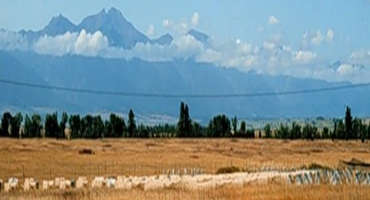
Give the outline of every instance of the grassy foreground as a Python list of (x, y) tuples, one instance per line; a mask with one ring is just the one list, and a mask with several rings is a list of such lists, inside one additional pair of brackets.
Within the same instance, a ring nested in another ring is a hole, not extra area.
[(370, 189), (366, 186), (351, 186), (347, 185), (335, 186), (324, 185), (316, 186), (291, 186), (271, 183), (266, 185), (255, 185), (249, 184), (242, 187), (226, 187), (214, 189), (193, 191), (179, 190), (166, 190), (144, 191), (139, 189), (131, 190), (111, 190), (105, 189), (61, 191), (54, 191), (42, 192), (42, 191), (23, 193), (24, 192), (18, 192), (6, 194), (3, 193), (1, 199), (8, 200), (16, 199), (39, 200), (60, 200), (64, 199), (73, 200), (98, 200), (102, 199), (109, 200), (143, 200), (147, 199), (154, 200), (172, 200), (176, 199), (187, 200), (243, 200), (247, 199), (256, 200), (263, 200), (267, 199), (282, 200), (288, 199), (307, 200), (319, 199), (326, 200), (347, 200), (370, 199)]
[[(355, 158), (370, 163), (370, 144), (357, 141), (307, 141), (261, 140), (227, 139), (165, 139), (147, 140), (131, 139), (79, 140), (70, 141), (47, 139), (30, 139), (24, 140), (0, 139), (0, 178), (17, 177), (22, 181), (22, 177), (33, 177), (40, 180), (58, 177), (75, 178), (79, 176), (85, 176), (92, 177), (100, 175), (106, 176), (121, 175), (134, 175), (138, 176), (158, 174), (169, 169), (192, 168), (201, 168), (207, 173), (215, 173), (220, 167), (234, 166), (247, 170), (260, 170), (266, 168), (282, 169), (297, 168), (314, 163), (330, 167), (338, 167), (340, 161)], [(264, 185), (248, 184), (241, 187), (224, 187), (215, 189), (192, 191), (174, 189), (147, 191), (135, 189), (129, 191), (121, 190), (100, 190), (42, 191), (37, 191), (26, 193), (21, 192), (5, 193), (0, 193), (0, 199), (135, 199), (289, 199), (370, 199), (370, 186), (353, 186), (349, 185), (331, 186), (327, 185), (313, 186), (296, 186), (272, 182)], [(80, 154), (83, 149), (91, 150), (93, 154)]]

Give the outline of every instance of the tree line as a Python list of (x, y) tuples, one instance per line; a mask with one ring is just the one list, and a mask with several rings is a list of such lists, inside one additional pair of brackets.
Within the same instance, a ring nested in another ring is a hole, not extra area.
[(46, 114), (44, 121), (39, 114), (27, 115), (23, 116), (20, 112), (13, 116), (10, 112), (3, 113), (1, 121), (0, 132), (0, 137), (25, 138), (43, 138), (71, 139), (84, 138), (88, 139), (109, 138), (199, 138), (205, 137), (208, 138), (261, 138), (294, 139), (306, 139), (310, 140), (321, 139), (337, 139), (348, 140), (359, 139), (363, 142), (370, 139), (370, 124), (365, 124), (362, 120), (357, 118), (353, 119), (351, 113), (351, 109), (347, 106), (344, 119), (335, 119), (333, 128), (324, 127), (323, 129), (319, 129), (315, 125), (307, 123), (303, 125), (294, 122), (290, 125), (282, 124), (277, 128), (273, 129), (270, 124), (266, 124), (262, 130), (247, 129), (247, 125), (245, 121), (239, 122), (236, 116), (230, 119), (225, 115), (217, 115), (210, 120), (207, 126), (203, 126), (197, 122), (192, 120), (189, 113), (189, 106), (181, 101), (178, 123), (174, 125), (167, 124), (163, 125), (148, 126), (143, 124), (137, 125), (133, 110), (129, 110), (127, 122), (122, 116), (111, 113), (109, 118), (104, 120), (100, 115), (89, 115), (81, 116), (77, 114), (68, 115), (65, 111), (58, 120), (58, 113)]

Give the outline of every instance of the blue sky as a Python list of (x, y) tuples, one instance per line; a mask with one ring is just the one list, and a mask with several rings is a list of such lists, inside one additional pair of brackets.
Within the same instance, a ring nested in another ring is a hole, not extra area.
[(344, 0), (307, 1), (293, 0), (272, 1), (222, 0), (193, 0), (181, 1), (165, 0), (157, 1), (137, 0), (133, 1), (109, 0), (65, 0), (61, 1), (53, 0), (33, 0), (29, 1), (19, 0), (3, 0), (0, 9), (0, 26), (9, 30), (31, 29), (39, 29), (46, 25), (51, 18), (60, 13), (71, 19), (75, 23), (79, 23), (84, 17), (98, 12), (104, 8), (116, 7), (121, 10), (126, 17), (141, 30), (145, 31), (150, 24), (155, 25), (157, 32), (162, 33), (166, 31), (162, 29), (161, 24), (164, 19), (179, 20), (190, 17), (195, 12), (200, 13), (200, 20), (199, 29), (217, 37), (226, 38), (239, 37), (246, 40), (259, 40), (261, 35), (256, 29), (266, 25), (269, 16), (276, 16), (281, 24), (272, 31), (281, 31), (294, 41), (300, 40), (302, 33), (306, 31), (331, 28), (343, 38), (349, 37), (351, 44), (355, 47), (362, 44), (370, 42), (367, 38), (370, 32), (370, 0), (356, 0), (352, 1)]
[[(315, 58), (315, 62), (311, 63), (318, 65), (329, 64), (337, 60), (349, 60), (350, 55), (356, 52), (370, 52), (370, 0), (311, 0), (307, 1), (297, 0), (266, 1), (228, 0), (186, 0), (165, 0), (157, 1), (137, 0), (133, 1), (121, 0), (28, 0), (3, 0), (0, 9), (0, 28), (15, 31), (26, 29), (38, 30), (45, 26), (54, 15), (62, 14), (77, 24), (85, 17), (96, 13), (105, 8), (115, 7), (122, 11), (123, 15), (141, 31), (147, 34), (149, 27), (153, 27), (151, 37), (156, 37), (175, 30), (162, 26), (165, 19), (175, 25), (183, 23), (190, 24), (195, 12), (199, 15), (195, 28), (208, 34), (218, 41), (240, 40), (251, 45), (268, 47), (271, 42), (294, 49), (297, 58), (301, 58), (301, 56)], [(361, 64), (368, 64), (367, 60)]]

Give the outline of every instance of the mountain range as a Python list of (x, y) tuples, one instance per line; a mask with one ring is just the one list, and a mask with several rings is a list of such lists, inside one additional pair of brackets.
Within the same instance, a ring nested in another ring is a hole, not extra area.
[[(31, 51), (7, 50), (0, 50), (0, 79), (4, 79), (46, 85), (52, 85), (80, 89), (104, 90), (120, 92), (160, 94), (232, 94), (288, 91), (330, 87), (349, 84), (344, 82), (336, 83), (312, 79), (303, 79), (286, 76), (274, 76), (252, 72), (244, 72), (234, 69), (225, 68), (208, 63), (197, 62), (192, 59), (177, 59), (169, 61), (146, 61), (135, 58), (131, 59), (115, 58), (89, 57), (74, 55), (55, 56), (49, 55), (41, 55)], [(322, 93), (304, 94), (284, 96), (221, 98), (177, 98), (135, 97), (83, 94), (0, 84), (0, 110), (14, 110), (32, 112), (55, 111), (53, 110), (81, 113), (113, 112), (126, 113), (132, 108), (141, 115), (159, 115), (177, 117), (181, 100), (189, 104), (191, 116), (205, 123), (212, 116), (220, 113), (243, 118), (279, 118), (325, 116), (329, 117), (342, 116), (346, 105), (350, 105), (358, 116), (366, 116), (370, 114), (369, 104), (370, 96), (370, 88), (356, 88), (349, 90), (339, 90)], [(136, 29), (123, 15), (119, 10), (113, 8), (107, 11), (103, 10), (95, 15), (86, 17), (80, 24), (76, 25), (62, 15), (54, 17), (47, 26), (38, 31), (23, 31), (18, 32), (30, 41), (35, 41), (44, 35), (53, 36), (84, 30), (90, 33), (101, 31), (108, 39), (109, 45), (126, 49), (130, 49), (139, 43), (146, 43), (164, 45), (170, 45), (174, 38), (170, 34), (166, 34), (156, 39), (151, 39)], [(206, 46), (210, 37), (198, 30), (191, 30), (187, 33)]]
[(120, 11), (115, 8), (112, 8), (107, 11), (104, 9), (100, 12), (98, 14), (89, 16), (83, 19), (81, 23), (77, 25), (74, 24), (68, 19), (61, 14), (57, 16), (52, 18), (48, 25), (41, 30), (37, 31), (27, 31), (23, 30), (19, 32), (30, 40), (36, 40), (42, 36), (46, 35), (51, 36), (61, 35), (67, 32), (79, 32), (83, 29), (90, 33), (94, 33), (97, 31), (99, 31), (109, 38), (109, 42), (111, 46), (121, 47), (125, 49), (130, 49), (134, 47), (137, 43), (155, 43), (163, 45), (167, 45), (171, 43), (173, 39), (171, 35), (166, 34), (156, 39), (151, 40), (144, 34), (139, 31), (129, 22), (125, 18)]

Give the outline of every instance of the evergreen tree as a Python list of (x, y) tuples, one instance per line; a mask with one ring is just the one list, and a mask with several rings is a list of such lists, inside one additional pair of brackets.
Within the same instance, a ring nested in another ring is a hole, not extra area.
[(124, 132), (126, 128), (125, 122), (124, 119), (112, 113), (110, 116), (110, 125), (109, 125), (105, 128), (111, 131), (111, 133), (109, 134), (111, 137), (115, 137), (117, 138), (122, 137), (124, 136)]
[(231, 135), (231, 129), (230, 120), (224, 115), (219, 115), (215, 117), (209, 122), (209, 132), (208, 136), (211, 137), (230, 137)]
[(291, 131), (290, 132), (290, 139), (298, 139), (302, 137), (301, 126), (295, 122), (293, 122)]
[(233, 117), (231, 121), (232, 125), (232, 127), (234, 135), (237, 135), (237, 129), (238, 121), (236, 116), (234, 117)]
[(359, 139), (361, 137), (362, 121), (360, 119), (356, 118), (352, 121), (352, 133), (350, 139)]
[(288, 126), (281, 123), (279, 129), (277, 129), (276, 136), (276, 138), (284, 139), (288, 139), (289, 137), (289, 128)]
[(28, 138), (33, 137), (32, 127), (32, 123), (31, 119), (28, 115), (27, 113), (25, 116), (24, 131), (24, 135), (23, 133), (22, 138)]
[(128, 117), (129, 118), (128, 121), (128, 131), (129, 137), (136, 137), (136, 125), (134, 111), (133, 113), (132, 109), (130, 109)]
[(245, 137), (246, 135), (246, 123), (247, 122), (243, 121), (241, 123), (240, 130), (240, 134), (239, 132), (238, 137)]
[(271, 131), (272, 133), (271, 129), (271, 125), (270, 124), (266, 124), (264, 128), (265, 136), (265, 138), (271, 138), (272, 136)]
[(69, 123), (71, 131), (71, 137), (72, 139), (76, 138), (80, 138), (81, 136), (80, 132), (81, 128), (81, 120), (79, 115), (71, 115), (69, 119)]
[(184, 113), (184, 117), (185, 129), (186, 137), (191, 137), (192, 129), (192, 121), (190, 117), (188, 105), (185, 105)]
[(42, 125), (41, 116), (37, 114), (33, 114), (31, 118), (31, 132), (34, 138), (35, 137), (41, 138), (41, 133)]
[(92, 127), (93, 132), (92, 137), (96, 139), (97, 138), (104, 138), (104, 129), (105, 129), (103, 121), (101, 117), (102, 116), (95, 116), (93, 119), (93, 129)]
[(93, 117), (91, 115), (87, 115), (81, 119), (81, 132), (82, 138), (94, 138), (93, 131)]
[(367, 137), (367, 133), (368, 131), (366, 125), (365, 125), (361, 123), (360, 131), (360, 135), (359, 136), (361, 140), (362, 143), (364, 143)]
[(193, 134), (191, 135), (194, 137), (201, 137), (203, 136), (202, 131), (203, 133), (202, 127), (199, 123), (195, 122), (193, 122), (192, 129)]
[(62, 114), (62, 118), (59, 125), (59, 131), (57, 135), (57, 138), (61, 138), (62, 139), (66, 138), (65, 133), (66, 124), (68, 121), (68, 114), (64, 112)]
[(192, 135), (192, 121), (189, 114), (189, 110), (188, 105), (187, 105), (183, 102), (181, 102), (180, 107), (180, 113), (179, 120), (177, 125), (178, 129), (178, 137), (191, 137)]
[(59, 129), (58, 121), (57, 117), (57, 113), (52, 113), (54, 114), (47, 114), (45, 120), (45, 137), (56, 137), (58, 133)]
[(353, 138), (353, 134), (352, 129), (353, 128), (352, 123), (351, 109), (347, 106), (346, 108), (345, 119), (345, 138), (346, 140), (351, 139)]
[(4, 137), (8, 137), (10, 136), (10, 132), (9, 129), (12, 118), (12, 117), (11, 113), (7, 112), (5, 112), (4, 114), (3, 112), (2, 120), (1, 124), (2, 128), (1, 127), (2, 131), (1, 136)]
[(14, 117), (11, 118), (11, 123), (10, 121), (11, 127), (11, 137), (18, 138), (20, 137), (20, 130), (23, 119), (23, 117), (21, 113), (17, 113)]
[(180, 111), (178, 125), (177, 124), (178, 130), (178, 137), (185, 137), (185, 128), (186, 130), (185, 125), (185, 104), (182, 102), (181, 101), (180, 107)]
[(315, 140), (313, 139), (317, 138), (317, 131), (318, 131), (317, 127), (314, 126), (310, 124), (306, 124), (303, 129), (302, 134), (303, 132), (303, 137), (306, 139)]
[(328, 139), (330, 137), (329, 134), (329, 128), (328, 127), (324, 127), (322, 133), (322, 138), (324, 139)]

